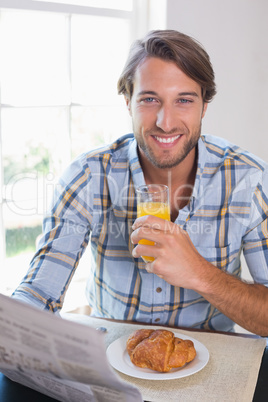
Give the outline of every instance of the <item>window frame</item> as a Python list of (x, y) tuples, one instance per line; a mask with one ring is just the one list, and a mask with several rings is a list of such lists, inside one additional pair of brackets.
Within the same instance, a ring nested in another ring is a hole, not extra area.
[[(60, 13), (67, 16), (68, 26), (67, 33), (68, 37), (69, 59), (69, 67), (70, 65), (70, 53), (71, 39), (70, 35), (71, 15), (77, 14), (84, 15), (110, 17), (124, 19), (128, 19), (130, 23), (130, 38), (131, 42), (135, 39), (144, 35), (149, 30), (149, 6), (150, 0), (133, 0), (133, 10), (131, 11), (104, 8), (100, 8), (89, 6), (81, 6), (73, 4), (65, 4), (45, 1), (25, 0), (0, 0), (0, 24), (1, 22), (1, 12), (10, 10), (19, 11), (40, 11), (45, 12)], [(3, 150), (2, 126), (1, 121), (2, 109), (7, 108), (18, 108), (18, 106), (8, 105), (2, 104), (1, 93), (1, 75), (0, 78), (0, 251), (0, 277), (1, 277), (5, 268), (6, 252), (4, 219), (3, 214), (4, 205), (7, 201), (3, 193), (4, 185)], [(71, 102), (67, 105), (68, 109), (69, 122), (68, 129), (70, 136), (71, 127), (70, 123), (71, 109), (73, 105)], [(139, 24), (135, 23), (139, 20)], [(71, 71), (70, 70), (69, 75), (70, 77)]]

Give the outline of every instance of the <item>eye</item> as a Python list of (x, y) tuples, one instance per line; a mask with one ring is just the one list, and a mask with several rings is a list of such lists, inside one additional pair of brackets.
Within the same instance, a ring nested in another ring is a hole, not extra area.
[(150, 96), (146, 96), (148, 97), (144, 97), (140, 98), (139, 103), (145, 105), (153, 105), (158, 103), (158, 99), (154, 97)]
[(194, 100), (183, 98), (181, 99), (179, 99), (179, 103), (185, 104), (190, 103), (194, 102), (192, 101)]
[(156, 99), (152, 97), (148, 97), (141, 100), (146, 103), (151, 103), (155, 101), (156, 101)]

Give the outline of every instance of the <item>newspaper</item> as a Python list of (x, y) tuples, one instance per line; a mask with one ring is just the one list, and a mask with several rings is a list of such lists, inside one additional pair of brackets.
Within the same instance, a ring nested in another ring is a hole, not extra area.
[(0, 371), (10, 379), (40, 392), (62, 402), (135, 402), (142, 401), (141, 395), (137, 388), (121, 380), (110, 366), (107, 360), (104, 339), (104, 334), (88, 326), (67, 320), (46, 311), (42, 311), (25, 303), (0, 294)]

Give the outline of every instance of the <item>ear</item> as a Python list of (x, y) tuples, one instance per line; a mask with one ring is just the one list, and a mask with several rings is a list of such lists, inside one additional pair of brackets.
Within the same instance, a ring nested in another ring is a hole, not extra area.
[(124, 96), (127, 108), (129, 112), (130, 116), (132, 116), (131, 107), (131, 101), (129, 97), (129, 96), (126, 95)]
[(201, 119), (202, 117), (202, 120), (205, 115), (207, 110), (208, 103), (206, 102), (205, 102), (203, 108)]

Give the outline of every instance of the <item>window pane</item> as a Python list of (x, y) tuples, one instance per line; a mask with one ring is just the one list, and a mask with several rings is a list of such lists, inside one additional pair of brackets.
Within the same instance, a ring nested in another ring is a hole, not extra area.
[(131, 121), (122, 99), (122, 104), (118, 106), (72, 107), (72, 128), (71, 126), (72, 154), (73, 157), (81, 153), (100, 146), (105, 143), (109, 143), (120, 136), (131, 132)]
[[(67, 127), (67, 114), (65, 109), (61, 108), (28, 109), (3, 109), (2, 115), (3, 156), (4, 170), (4, 189), (3, 193), (5, 201), (4, 208), (4, 225), (6, 230), (17, 228), (29, 228), (40, 224), (43, 216), (49, 205), (56, 177), (60, 174), (70, 160), (70, 146)], [(18, 253), (22, 251), (21, 247), (15, 242), (12, 249)]]
[(66, 16), (56, 14), (36, 12), (3, 12), (1, 14), (0, 36), (1, 62), (1, 100), (3, 104), (20, 105), (66, 105), (70, 100), (69, 75), (68, 77), (67, 51)]
[(12, 181), (16, 175), (24, 173), (36, 173), (48, 174), (49, 172), (60, 173), (70, 159), (70, 149), (67, 108), (6, 108), (2, 109), (2, 137), (4, 172), (4, 177), (5, 183)]
[(5, 230), (6, 250), (6, 258), (4, 280), (6, 290), (15, 288), (25, 272), (35, 249), (37, 238), (41, 233), (42, 218), (50, 203), (57, 177), (69, 162), (70, 158), (70, 144), (68, 136), (67, 115), (67, 108), (4, 108), (2, 113), (3, 160), (4, 166), (4, 179), (5, 183), (3, 194), (5, 201), (3, 207), (3, 218)]
[(72, 16), (72, 80), (73, 102), (86, 105), (97, 105), (120, 104), (120, 98), (117, 94), (117, 81), (125, 62), (128, 53), (130, 40), (129, 21), (105, 17), (81, 16)]
[[(0, 272), (1, 284), (1, 292), (10, 295), (14, 290), (20, 283), (22, 279), (25, 275), (30, 262), (34, 254), (35, 246), (36, 241), (38, 236), (41, 232), (41, 223), (40, 226), (12, 229), (8, 229), (6, 233), (7, 253), (7, 257), (5, 261), (4, 270)], [(15, 255), (10, 254), (10, 250), (14, 249), (14, 243), (18, 247), (23, 247), (25, 251), (18, 253)]]

